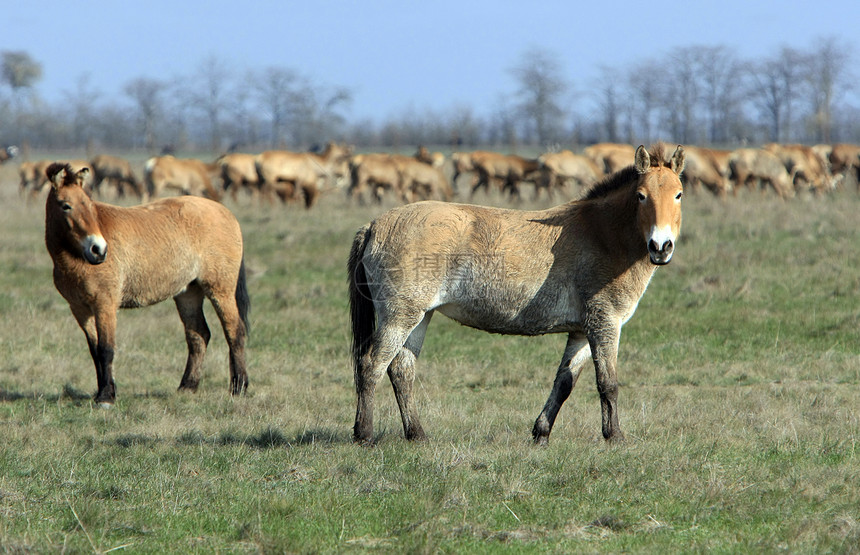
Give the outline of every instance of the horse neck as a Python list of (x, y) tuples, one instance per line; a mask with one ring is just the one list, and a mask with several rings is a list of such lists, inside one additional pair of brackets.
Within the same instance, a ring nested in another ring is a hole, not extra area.
[(326, 176), (331, 174), (333, 170), (338, 157), (337, 153), (335, 152), (335, 148), (329, 145), (323, 153), (308, 153), (311, 163), (315, 165), (316, 170)]
[(649, 256), (646, 245), (637, 224), (637, 215), (639, 204), (632, 194), (617, 193), (610, 196), (615, 198), (595, 199), (590, 206), (588, 226), (594, 242), (600, 249), (595, 253), (601, 263), (602, 270), (598, 270), (604, 280), (614, 285), (610, 288), (619, 296), (618, 300), (625, 299), (629, 302), (637, 302), (644, 293), (656, 269)]

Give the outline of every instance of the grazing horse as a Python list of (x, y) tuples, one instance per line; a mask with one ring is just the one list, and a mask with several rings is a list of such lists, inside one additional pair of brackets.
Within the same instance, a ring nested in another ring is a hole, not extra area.
[(88, 169), (74, 172), (69, 165), (54, 163), (45, 171), (52, 186), (47, 198), (45, 237), (47, 249), (54, 263), (53, 277), (56, 288), (67, 301), (76, 320), (84, 331), (95, 366), (98, 385), (95, 401), (104, 405), (113, 405), (116, 396), (112, 370), (118, 309), (148, 306), (173, 297), (184, 326), (188, 350), (186, 368), (178, 389), (196, 391), (210, 332), (204, 317), (203, 300), (208, 297), (221, 321), (229, 347), (231, 394), (241, 394), (248, 386), (244, 352), (249, 304), (243, 257), (243, 242), (239, 224), (230, 211), (219, 203), (198, 197), (187, 196), (164, 199), (144, 205), (126, 208), (93, 201), (81, 187)]
[(588, 357), (593, 359), (602, 409), (602, 434), (608, 440), (624, 439), (618, 420), (616, 360), (621, 327), (631, 317), (657, 266), (669, 263), (680, 231), (682, 185), (679, 178), (684, 166), (684, 149), (679, 145), (668, 161), (661, 143), (648, 152), (642, 145), (635, 151), (634, 164), (596, 184), (583, 199), (540, 211), (523, 211), (428, 201), (393, 209), (359, 230), (353, 243), (348, 264), (354, 371), (357, 399), (354, 439), (359, 442), (372, 442), (374, 394), (377, 382), (387, 370), (399, 406), (406, 439), (424, 439), (413, 396), (414, 368), (432, 315), (436, 310), (462, 324), (493, 333), (523, 335), (568, 333), (567, 344), (549, 397), (531, 432), (536, 443), (546, 443), (559, 410), (569, 395)]

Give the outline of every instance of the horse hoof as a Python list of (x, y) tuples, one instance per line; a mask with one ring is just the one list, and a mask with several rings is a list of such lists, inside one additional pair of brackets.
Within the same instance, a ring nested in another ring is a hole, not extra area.
[(548, 436), (540, 435), (541, 436), (536, 436), (533, 438), (533, 442), (536, 446), (543, 447), (547, 447), (548, 445)]
[(617, 432), (605, 438), (606, 443), (616, 445), (620, 445), (625, 443), (626, 439), (623, 433)]
[(101, 409), (110, 409), (114, 408), (114, 403), (111, 401), (98, 401), (97, 403), (97, 407)]
[(372, 436), (365, 436), (357, 434), (354, 434), (353, 438), (353, 442), (357, 445), (359, 445), (367, 447), (371, 447), (375, 445), (375, 441), (373, 440)]
[(427, 437), (422, 427), (420, 425), (413, 427), (405, 432), (405, 437), (408, 441), (413, 442), (422, 442), (427, 441)]

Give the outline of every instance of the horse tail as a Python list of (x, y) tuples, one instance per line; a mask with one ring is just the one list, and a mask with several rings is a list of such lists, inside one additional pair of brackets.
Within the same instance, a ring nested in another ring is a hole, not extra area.
[(358, 231), (353, 242), (348, 262), (349, 298), (352, 332), (352, 352), (355, 372), (358, 372), (360, 361), (367, 352), (371, 343), (371, 338), (375, 331), (376, 325), (376, 314), (364, 266), (362, 260), (369, 238), (372, 224), (368, 224)]
[(250, 299), (247, 286), (246, 269), (245, 267), (244, 256), (240, 266), (236, 287), (235, 298), (240, 317), (244, 324), (246, 332), (246, 336), (250, 336), (250, 324), (249, 319), (250, 303)]

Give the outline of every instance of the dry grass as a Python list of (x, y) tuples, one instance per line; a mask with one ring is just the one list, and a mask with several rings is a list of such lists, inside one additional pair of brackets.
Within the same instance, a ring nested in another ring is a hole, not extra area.
[(89, 401), (96, 381), (83, 337), (50, 279), (50, 262), (43, 244), (43, 206), (26, 206), (16, 195), (10, 166), (0, 167), (0, 350), (0, 546), (5, 551), (233, 551), (390, 552), (729, 551), (856, 552), (860, 533), (860, 466), (856, 447), (860, 430), (860, 359), (857, 348), (860, 283), (858, 200), (852, 190), (827, 198), (801, 198), (787, 203), (753, 194), (723, 202), (701, 195), (686, 198), (684, 230), (674, 262), (659, 271), (621, 339), (621, 424), (629, 439), (623, 446), (607, 446), (600, 438), (599, 405), (591, 376), (586, 373), (558, 418), (548, 449), (532, 447), (528, 432), (548, 393), (564, 343), (564, 337), (517, 338), (488, 335), (435, 318), (419, 364), (418, 403), (430, 441), (414, 446), (403, 441), (399, 416), (387, 382), (377, 392), (379, 445), (369, 449), (351, 445), (354, 397), (348, 351), (345, 262), (353, 232), (382, 209), (348, 206), (340, 195), (328, 195), (315, 210), (255, 206), (247, 199), (233, 208), (243, 224), (251, 282), (253, 335), (249, 345), (250, 394), (234, 401), (227, 393), (226, 347), (211, 309), (207, 311), (214, 334), (198, 395), (176, 394), (185, 354), (181, 326), (171, 303), (121, 314), (116, 369), (119, 402), (113, 410), (95, 409)]

